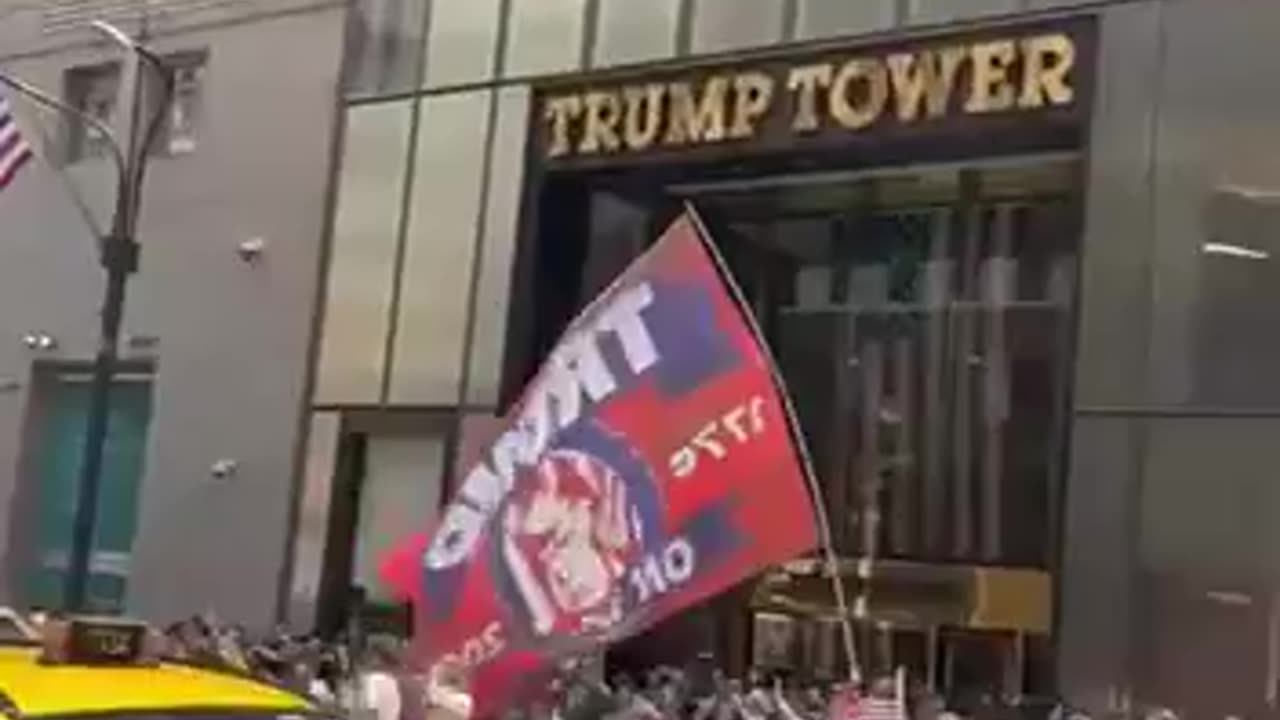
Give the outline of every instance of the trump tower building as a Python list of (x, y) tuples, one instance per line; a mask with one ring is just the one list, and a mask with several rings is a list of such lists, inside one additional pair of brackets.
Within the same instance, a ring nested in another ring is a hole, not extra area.
[[(398, 539), (426, 527), (466, 464), (575, 314), (691, 204), (702, 215), (777, 359), (814, 462), (846, 589), (866, 599), (856, 641), (869, 669), (900, 667), (946, 693), (1059, 693), (1095, 709), (1145, 699), (1195, 711), (1247, 713), (1276, 704), (1280, 678), (1280, 555), (1271, 517), (1280, 500), (1268, 470), (1278, 465), (1280, 272), (1271, 272), (1280, 239), (1280, 98), (1267, 83), (1279, 65), (1280, 6), (1270, 0), (433, 0), (358, 0), (350, 12), (327, 241), (323, 312), (316, 323), (315, 378), (289, 582), (293, 619), (334, 631), (352, 611), (379, 618), (378, 557)], [(618, 668), (713, 655), (734, 674), (758, 666), (817, 681), (844, 673), (831, 580), (812, 559), (798, 558), (610, 652)], [(859, 579), (859, 559), (870, 559), (870, 579)]]

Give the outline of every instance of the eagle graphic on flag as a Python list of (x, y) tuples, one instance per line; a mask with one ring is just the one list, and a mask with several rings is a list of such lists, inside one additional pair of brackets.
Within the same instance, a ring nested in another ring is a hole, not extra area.
[(19, 172), (31, 159), (33, 155), (32, 149), (22, 136), (8, 101), (0, 95), (0, 191), (6, 189), (13, 181)]

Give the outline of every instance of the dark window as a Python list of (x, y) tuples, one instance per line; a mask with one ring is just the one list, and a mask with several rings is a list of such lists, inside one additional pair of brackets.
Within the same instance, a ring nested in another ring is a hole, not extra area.
[[(64, 94), (70, 106), (110, 126), (116, 117), (116, 110), (121, 84), (121, 66), (118, 61), (72, 68), (66, 71), (64, 78)], [(106, 154), (108, 142), (100, 130), (88, 124), (74, 120), (68, 120), (65, 126), (65, 154), (68, 162), (76, 162)]]
[(173, 95), (161, 136), (157, 138), (153, 151), (161, 154), (178, 155), (189, 153), (196, 149), (203, 117), (205, 84), (208, 56), (204, 50), (171, 55), (164, 58), (173, 75)]
[[(1045, 568), (1052, 562), (1071, 349), (1078, 243), (1078, 163), (1073, 156), (1034, 156), (1014, 161), (965, 165), (903, 167), (884, 172), (750, 177), (744, 180), (655, 186), (602, 177), (581, 187), (566, 179), (550, 183), (541, 207), (539, 238), (556, 238), (540, 248), (531, 362), (514, 379), (523, 381), (571, 315), (612, 279), (658, 232), (683, 199), (693, 202), (709, 226), (780, 364), (816, 467), (840, 554)], [(863, 519), (878, 514), (883, 521), (870, 533)]]

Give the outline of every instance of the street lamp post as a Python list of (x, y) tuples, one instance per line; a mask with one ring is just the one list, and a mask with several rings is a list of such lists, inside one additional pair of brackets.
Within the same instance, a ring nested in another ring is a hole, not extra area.
[[(24, 83), (0, 75), (0, 80), (38, 103), (90, 125), (107, 139), (117, 168), (117, 184), (114, 211), (109, 229), (99, 239), (100, 262), (107, 274), (101, 308), (99, 338), (94, 360), (81, 470), (76, 497), (76, 506), (63, 601), (69, 611), (86, 610), (93, 542), (99, 505), (105, 446), (109, 428), (110, 392), (118, 356), (118, 346), (129, 275), (137, 271), (139, 251), (136, 231), (148, 153), (172, 100), (173, 75), (163, 61), (116, 27), (96, 20), (91, 27), (136, 56), (129, 105), (128, 136), (123, 146), (104, 123)], [(154, 104), (144, 129), (140, 125), (144, 111), (143, 61), (160, 77), (160, 101)]]

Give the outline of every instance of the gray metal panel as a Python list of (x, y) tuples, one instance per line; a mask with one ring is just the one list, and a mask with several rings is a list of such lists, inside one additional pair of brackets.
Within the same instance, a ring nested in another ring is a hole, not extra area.
[(1056, 630), (1059, 646), (1059, 688), (1070, 701), (1096, 710), (1106, 707), (1111, 691), (1124, 684), (1131, 632), (1130, 610), (1135, 569), (1132, 562), (1132, 522), (1134, 515), (1134, 445), (1139, 421), (1121, 418), (1077, 418), (1072, 431), (1071, 473), (1067, 490), (1064, 535), (1067, 539), (1059, 583), (1059, 626)]
[(1149, 263), (1152, 226), (1150, 177), (1152, 145), (1152, 117), (1156, 104), (1158, 49), (1157, 18), (1152, 5), (1133, 5), (1110, 8), (1101, 25), (1100, 53), (1090, 140), (1086, 194), (1086, 216), (1082, 252), (1082, 292), (1080, 304), (1080, 330), (1076, 370), (1075, 402), (1079, 406), (1106, 405), (1135, 405), (1142, 402), (1150, 292)]
[[(1261, 263), (1240, 262), (1226, 265), (1201, 250), (1213, 229), (1209, 213), (1215, 190), (1229, 188), (1266, 197), (1280, 198), (1280, 135), (1280, 95), (1258, 75), (1278, 68), (1276, 37), (1280, 36), (1280, 4), (1270, 0), (1186, 0), (1165, 3), (1166, 53), (1160, 82), (1154, 268), (1156, 275), (1152, 331), (1151, 400), (1159, 404), (1242, 405), (1263, 401), (1271, 407), (1280, 406), (1280, 380), (1275, 372), (1255, 373), (1256, 391), (1252, 394), (1216, 392), (1218, 375), (1242, 372), (1232, 358), (1211, 346), (1223, 340), (1215, 326), (1229, 323), (1253, 339), (1237, 352), (1275, 355), (1274, 333), (1255, 329), (1280, 325), (1280, 280), (1272, 266), (1280, 261), (1273, 257)], [(1250, 302), (1239, 303), (1237, 288), (1247, 284), (1254, 288)], [(1243, 242), (1272, 243), (1267, 237), (1249, 238), (1241, 227)], [(1254, 269), (1268, 269), (1271, 277), (1251, 278)], [(1259, 265), (1230, 272), (1239, 265)]]
[(1280, 418), (1213, 418), (1168, 418), (1150, 421), (1150, 437), (1142, 490), (1140, 555), (1144, 570), (1162, 575), (1196, 579), (1225, 586), (1252, 586), (1258, 578), (1273, 582), (1280, 570), (1280, 554), (1275, 519), (1280, 513), (1280, 490), (1274, 480), (1276, 467), (1280, 467)]

